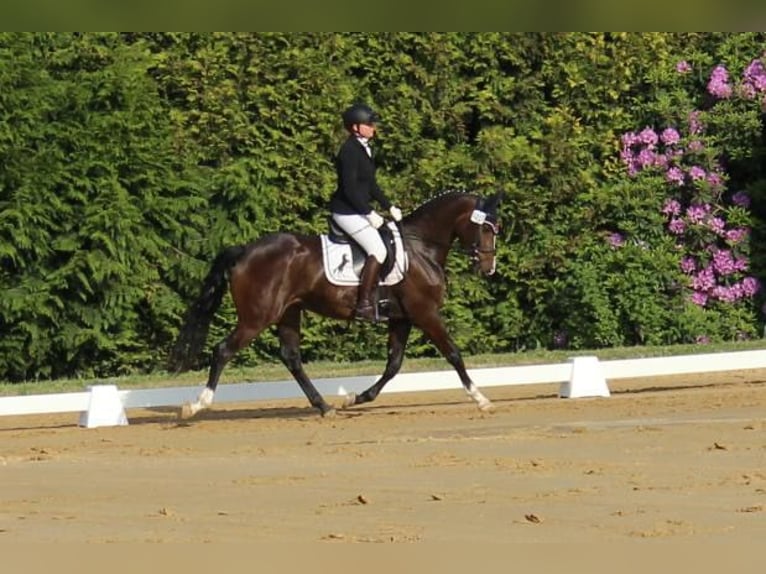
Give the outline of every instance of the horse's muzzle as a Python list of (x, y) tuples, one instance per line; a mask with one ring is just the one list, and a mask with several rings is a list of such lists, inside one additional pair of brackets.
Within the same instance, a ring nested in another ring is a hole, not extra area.
[[(490, 276), (494, 274), (496, 270), (496, 261), (495, 250), (484, 250), (474, 249), (471, 259), (473, 263), (474, 271), (479, 274)], [(482, 259), (482, 255), (492, 255), (491, 265), (487, 266), (485, 262)]]

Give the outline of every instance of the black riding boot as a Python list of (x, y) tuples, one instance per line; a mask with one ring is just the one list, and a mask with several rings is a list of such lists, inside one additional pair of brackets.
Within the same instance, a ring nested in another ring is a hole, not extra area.
[(381, 265), (374, 256), (368, 256), (361, 274), (360, 285), (358, 295), (358, 301), (355, 313), (356, 317), (373, 321), (375, 321), (376, 312), (372, 300), (372, 292), (378, 281), (379, 272), (381, 268)]

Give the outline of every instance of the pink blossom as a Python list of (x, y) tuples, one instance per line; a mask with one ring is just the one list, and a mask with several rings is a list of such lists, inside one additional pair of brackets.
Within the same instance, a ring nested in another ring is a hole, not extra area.
[(636, 161), (639, 167), (645, 167), (653, 165), (655, 163), (655, 159), (656, 153), (649, 148), (646, 148), (641, 150), (636, 158)]
[(675, 183), (680, 186), (684, 184), (684, 175), (683, 171), (679, 168), (674, 166), (668, 169), (666, 173), (666, 179), (670, 182)]
[(689, 173), (692, 180), (697, 181), (706, 178), (706, 173), (702, 167), (695, 165), (690, 168)]
[(710, 94), (716, 97), (724, 99), (730, 97), (732, 93), (732, 89), (729, 83), (729, 79), (728, 72), (724, 66), (719, 65), (713, 70), (707, 89)]
[(732, 201), (734, 204), (744, 208), (749, 208), (750, 204), (750, 197), (748, 193), (744, 191), (737, 191), (732, 197)]
[(735, 263), (731, 251), (727, 250), (717, 250), (713, 255), (712, 266), (716, 273), (722, 276), (730, 275), (735, 272)]
[(699, 119), (700, 112), (696, 110), (689, 113), (688, 117), (689, 127), (689, 134), (700, 134), (704, 129), (703, 125)]
[(701, 150), (705, 147), (704, 146), (701, 141), (697, 140), (694, 140), (690, 142), (688, 147), (689, 151), (694, 152), (703, 151)]
[(660, 138), (665, 145), (674, 145), (680, 141), (680, 136), (677, 130), (673, 129), (675, 128), (668, 127), (661, 133)]
[(740, 298), (740, 294), (738, 290), (735, 286), (729, 287), (720, 285), (713, 288), (710, 295), (714, 298), (724, 302), (733, 302)]
[(681, 219), (677, 218), (673, 218), (668, 224), (668, 228), (670, 232), (676, 235), (680, 235), (684, 233), (686, 226), (685, 222)]
[(697, 274), (692, 276), (692, 285), (693, 289), (706, 292), (713, 288), (715, 284), (715, 276), (712, 267), (708, 267), (699, 271)]
[(757, 93), (755, 88), (750, 84), (744, 84), (744, 83), (739, 86), (739, 92), (741, 96), (745, 99), (751, 100), (755, 98)]
[(661, 212), (666, 215), (679, 215), (681, 211), (681, 206), (679, 202), (675, 199), (667, 199), (663, 207)]
[(624, 148), (628, 148), (636, 144), (641, 142), (638, 136), (635, 132), (628, 132), (623, 134), (621, 138), (622, 142)]
[(623, 162), (628, 168), (629, 172), (632, 170), (637, 170), (635, 157), (632, 150), (628, 148), (621, 150), (620, 156)]
[(690, 64), (685, 60), (680, 60), (676, 65), (676, 70), (678, 73), (685, 74), (691, 72), (692, 68)]
[(753, 59), (743, 73), (743, 88), (745, 88), (754, 96), (756, 92), (761, 92), (766, 91), (766, 69), (760, 59)]
[(608, 240), (609, 244), (614, 248), (621, 247), (624, 243), (624, 237), (619, 233), (615, 232), (609, 235)]
[(748, 270), (749, 264), (749, 260), (745, 257), (739, 256), (734, 259), (733, 265), (735, 271), (739, 272), (743, 272)]
[(720, 174), (713, 172), (707, 173), (707, 181), (710, 186), (714, 188), (719, 188), (722, 186), (723, 180)]
[(708, 297), (706, 293), (699, 291), (694, 291), (689, 299), (695, 304), (703, 307), (707, 304)]
[(725, 222), (722, 218), (718, 217), (713, 217), (708, 220), (708, 226), (716, 235), (721, 236), (725, 236)]
[(643, 143), (650, 147), (654, 147), (658, 141), (658, 136), (654, 130), (649, 127), (646, 127), (638, 134), (639, 140)]
[(747, 237), (749, 233), (748, 229), (744, 228), (736, 228), (727, 231), (725, 235), (726, 240), (734, 244), (740, 243), (742, 241)]
[(702, 205), (693, 205), (689, 206), (686, 213), (689, 220), (693, 223), (700, 223), (710, 211), (710, 204), (704, 204)]
[(761, 287), (761, 283), (757, 278), (751, 277), (747, 277), (742, 280), (741, 285), (742, 292), (744, 296), (751, 297), (760, 291)]

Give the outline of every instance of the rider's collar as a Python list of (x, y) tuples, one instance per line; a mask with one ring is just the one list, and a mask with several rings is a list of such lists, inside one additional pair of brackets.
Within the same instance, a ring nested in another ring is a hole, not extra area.
[(359, 142), (364, 148), (367, 154), (371, 159), (372, 155), (372, 149), (369, 143), (370, 139), (358, 135), (356, 136), (355, 136)]

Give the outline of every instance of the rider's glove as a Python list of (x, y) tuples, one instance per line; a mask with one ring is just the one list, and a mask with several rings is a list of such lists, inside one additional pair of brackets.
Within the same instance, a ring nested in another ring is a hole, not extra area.
[(391, 206), (389, 211), (392, 218), (397, 222), (401, 221), (402, 217), (402, 213), (400, 209), (399, 208), (395, 206)]
[(371, 211), (366, 217), (371, 225), (376, 229), (380, 228), (384, 224), (384, 220), (382, 216), (380, 216), (376, 211)]

